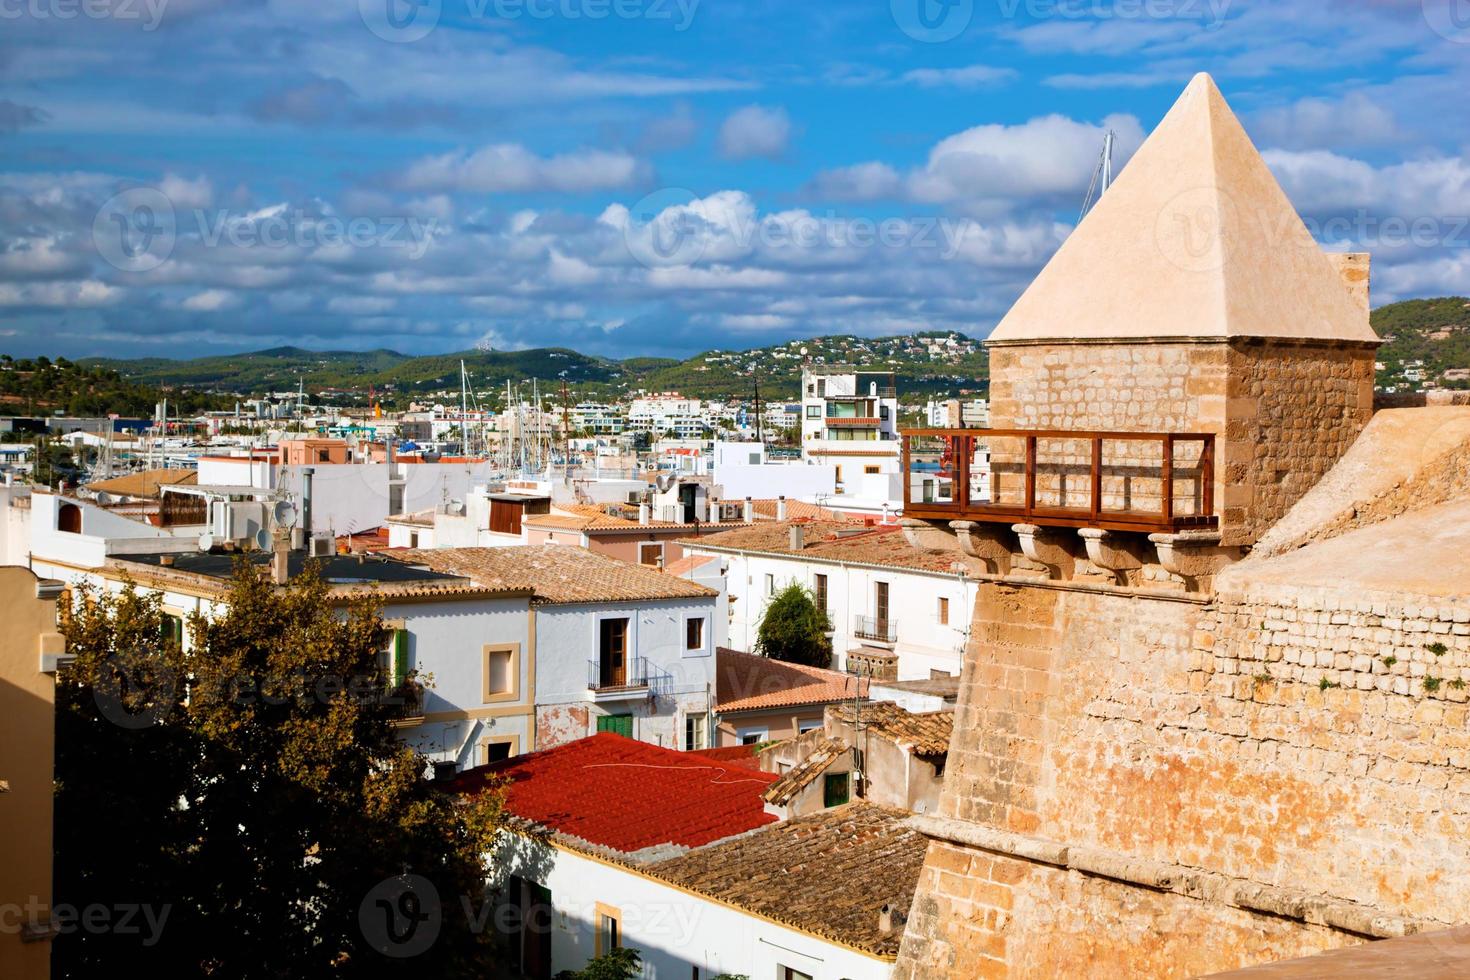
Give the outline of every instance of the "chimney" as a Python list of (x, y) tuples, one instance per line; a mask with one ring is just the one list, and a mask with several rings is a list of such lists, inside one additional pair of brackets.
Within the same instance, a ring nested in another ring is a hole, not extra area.
[(277, 585), (285, 585), (289, 579), (289, 536), (284, 530), (277, 530), (274, 535), (271, 571), (272, 582)]
[(754, 523), (754, 512), (752, 497), (748, 496), (744, 499), (742, 511), (742, 520), (746, 523)]
[(891, 904), (885, 903), (880, 909), (878, 913), (878, 929), (880, 933), (885, 936), (891, 935), (893, 931), (893, 909)]
[(787, 508), (787, 504), (785, 495), (780, 495), (777, 500), (776, 519), (779, 521), (786, 521), (788, 516)]
[(642, 525), (648, 525), (651, 520), (651, 505), (646, 501), (639, 503), (638, 521)]
[(804, 526), (797, 524), (793, 524), (789, 529), (789, 547), (791, 551), (801, 551), (804, 547)]
[(159, 562), (161, 567), (170, 567), (174, 565), (175, 561), (175, 556), (168, 554), (160, 555)]

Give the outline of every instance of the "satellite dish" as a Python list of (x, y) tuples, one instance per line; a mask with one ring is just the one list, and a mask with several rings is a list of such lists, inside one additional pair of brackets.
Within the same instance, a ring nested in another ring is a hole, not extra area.
[(291, 501), (281, 500), (274, 505), (272, 513), (275, 524), (284, 527), (293, 527), (297, 519), (297, 511), (295, 506)]
[(271, 536), (268, 530), (262, 528), (255, 533), (254, 538), (254, 543), (257, 549), (264, 551), (269, 549), (271, 544)]
[(107, 506), (115, 502), (115, 498), (110, 494), (105, 491), (98, 491), (95, 497), (96, 503), (102, 506)]
[(214, 546), (215, 541), (213, 535), (209, 533), (202, 533), (198, 539), (198, 547), (201, 552), (210, 552)]

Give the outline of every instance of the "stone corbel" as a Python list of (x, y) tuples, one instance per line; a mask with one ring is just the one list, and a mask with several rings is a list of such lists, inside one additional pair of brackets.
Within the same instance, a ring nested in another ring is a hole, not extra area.
[(909, 518), (901, 518), (899, 523), (906, 541), (912, 547), (928, 551), (957, 551), (955, 536), (941, 525), (925, 520)]
[(1145, 563), (1143, 556), (1144, 544), (1139, 536), (1098, 528), (1080, 528), (1077, 533), (1084, 543), (1088, 560), (1113, 575), (1118, 585), (1123, 586), (1130, 584), (1130, 573), (1140, 571)]
[(1072, 548), (1075, 544), (1076, 538), (1072, 536), (1069, 529), (1061, 529), (1030, 524), (1016, 524), (1011, 527), (1017, 534), (1022, 553), (1028, 558), (1046, 568), (1050, 577), (1060, 580), (1069, 580), (1073, 577), (1076, 561)]
[(1011, 529), (1003, 524), (959, 520), (950, 522), (949, 527), (953, 530), (961, 552), (982, 562), (988, 574), (1004, 576), (1010, 574), (1013, 557), (1018, 547)]
[(1237, 547), (1221, 547), (1219, 531), (1185, 531), (1174, 533), (1155, 533), (1149, 535), (1149, 540), (1156, 546), (1160, 565), (1167, 571), (1184, 579), (1188, 592), (1206, 592), (1210, 590), (1214, 574), (1241, 557), (1241, 549)]

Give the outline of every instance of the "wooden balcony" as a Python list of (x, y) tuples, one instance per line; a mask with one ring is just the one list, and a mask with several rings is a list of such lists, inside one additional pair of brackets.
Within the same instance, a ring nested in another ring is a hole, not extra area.
[(903, 430), (904, 516), (917, 519), (962, 520), (1147, 532), (1171, 532), (1218, 527), (1214, 498), (1216, 443), (1213, 433), (1190, 433), (942, 428)]
[(823, 419), (825, 425), (832, 427), (852, 427), (875, 428), (881, 425), (881, 421), (878, 417), (866, 416), (828, 416)]

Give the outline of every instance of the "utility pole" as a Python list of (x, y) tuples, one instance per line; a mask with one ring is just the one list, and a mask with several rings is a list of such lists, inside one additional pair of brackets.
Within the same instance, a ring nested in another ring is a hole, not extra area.
[(758, 374), (753, 372), (753, 380), (757, 429), (758, 441), (764, 452), (763, 423), (763, 414), (759, 389)]

